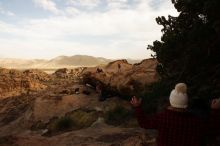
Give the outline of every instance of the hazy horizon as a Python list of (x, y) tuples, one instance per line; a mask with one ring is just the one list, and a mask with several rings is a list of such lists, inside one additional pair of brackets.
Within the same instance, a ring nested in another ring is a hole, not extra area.
[(152, 52), (146, 49), (147, 45), (152, 43), (155, 40), (160, 40), (161, 34), (161, 27), (156, 23), (155, 18), (159, 16), (179, 15), (170, 1), (160, 0), (64, 0), (9, 0), (2, 0), (0, 3), (0, 58), (38, 59), (51, 59), (60, 56), (89, 55), (87, 56), (101, 57), (109, 59), (142, 59), (149, 58)]
[(37, 59), (42, 60), (47, 60), (56, 59), (54, 58), (65, 56), (66, 57), (81, 56), (86, 56), (98, 58), (102, 58), (112, 60), (128, 59), (133, 60), (139, 60), (148, 59), (146, 58), (108, 58), (100, 56), (95, 56), (83, 54), (76, 54), (74, 55), (63, 55), (55, 56), (51, 58), (24, 58), (12, 57), (14, 58), (6, 57), (1, 57), (0, 55), (0, 59), (14, 59), (29, 60), (39, 60)]

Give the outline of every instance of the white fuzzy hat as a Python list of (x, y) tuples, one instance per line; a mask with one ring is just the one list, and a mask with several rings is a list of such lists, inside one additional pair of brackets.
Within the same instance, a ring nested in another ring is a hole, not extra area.
[(187, 88), (187, 85), (184, 83), (178, 83), (177, 85), (176, 83), (175, 89), (172, 90), (170, 96), (170, 98), (169, 98), (171, 106), (175, 108), (187, 108), (188, 104)]

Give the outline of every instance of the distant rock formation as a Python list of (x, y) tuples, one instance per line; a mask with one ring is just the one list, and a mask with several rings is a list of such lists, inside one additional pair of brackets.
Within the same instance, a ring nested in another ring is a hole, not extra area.
[[(98, 67), (88, 68), (84, 70), (82, 74), (84, 82), (93, 85), (95, 87), (97, 82), (101, 82), (106, 90), (109, 90), (113, 92), (117, 92), (119, 95), (126, 96), (140, 95), (148, 89), (147, 87), (153, 83), (157, 81), (158, 81), (159, 77), (156, 71), (157, 61), (156, 59), (147, 59), (137, 64), (132, 65), (130, 64), (125, 60), (120, 60), (112, 62), (107, 65), (102, 67)], [(102, 72), (98, 73), (97, 72), (98, 69), (102, 69)]]
[(0, 98), (4, 98), (12, 96), (16, 96), (20, 95), (24, 93), (27, 94), (30, 92), (34, 91), (38, 91), (46, 88), (47, 86), (42, 83), (43, 81), (47, 81), (49, 80), (49, 76), (45, 73), (41, 71), (37, 70), (28, 70), (24, 71), (24, 72), (12, 69), (8, 69), (0, 68)]
[(70, 79), (79, 78), (81, 73), (82, 72), (84, 68), (82, 67), (77, 67), (79, 68), (72, 69), (62, 68), (55, 71), (52, 75), (54, 78), (61, 78), (66, 79), (66, 78)]
[[(114, 61), (113, 60), (100, 57), (96, 57), (84, 55), (75, 55), (73, 56), (59, 56), (50, 60), (38, 59), (27, 60), (23, 59), (4, 58), (0, 58), (0, 67), (8, 68), (23, 69), (35, 68), (42, 69), (53, 69), (64, 68), (83, 67), (88, 67), (101, 65), (105, 65), (112, 61)], [(129, 62), (133, 64), (138, 62), (141, 60), (135, 60), (129, 59)]]
[(44, 81), (42, 82), (49, 81), (50, 80), (50, 76), (46, 73), (42, 71), (35, 69), (31, 69), (23, 71), (23, 74), (27, 77), (31, 78), (38, 81)]
[(105, 69), (104, 67), (105, 72), (112, 73), (114, 74), (126, 72), (132, 69), (132, 65), (127, 62), (127, 60), (119, 60), (111, 62), (109, 64), (105, 66)]
[(106, 64), (110, 62), (111, 60), (99, 57), (96, 57), (84, 55), (77, 55), (73, 56), (60, 56), (55, 58), (48, 61), (48, 66), (53, 66), (54, 64), (55, 68), (57, 66), (79, 66), (77, 67), (84, 66), (95, 66), (103, 64)]
[(95, 66), (103, 64), (107, 64), (113, 60), (111, 60), (99, 57), (96, 57), (84, 55), (76, 55), (74, 56), (61, 56), (54, 58), (50, 60), (35, 59), (31, 60), (19, 59), (1, 58), (0, 59), (0, 67), (8, 68), (23, 69), (33, 68), (44, 69), (48, 69), (53, 68), (51, 69), (65, 68), (69, 68), (85, 66)]

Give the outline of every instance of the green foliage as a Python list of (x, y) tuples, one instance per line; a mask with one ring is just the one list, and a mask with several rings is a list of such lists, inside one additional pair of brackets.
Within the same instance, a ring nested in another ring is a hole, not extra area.
[(168, 88), (174, 87), (177, 82), (184, 82), (188, 84), (189, 88), (189, 93), (190, 97), (194, 98), (197, 103), (198, 100), (198, 104), (191, 102), (193, 106), (201, 105), (203, 102), (205, 107), (210, 99), (211, 98), (220, 96), (220, 65), (219, 67), (220, 59), (219, 60), (220, 52), (220, 8), (220, 0), (172, 0), (172, 2), (179, 13), (178, 17), (169, 16), (166, 19), (164, 16), (156, 18), (157, 23), (163, 26), (162, 30), (163, 34), (160, 41), (154, 41), (153, 45), (147, 48), (155, 52), (155, 58), (157, 58), (160, 63), (157, 69), (161, 76), (163, 82), (167, 84)]
[(54, 135), (59, 134), (65, 131), (77, 130), (91, 126), (91, 124), (95, 122), (97, 119), (99, 115), (96, 111), (92, 110), (79, 109), (66, 114), (64, 117), (58, 118), (56, 117), (50, 120), (50, 121), (46, 126), (46, 127), (49, 131), (46, 135), (46, 136), (50, 136)]
[(164, 103), (167, 103), (168, 101), (168, 97), (171, 89), (167, 85), (167, 84), (162, 81), (160, 81), (153, 84), (149, 87), (147, 88), (150, 88), (150, 91), (146, 92), (142, 98), (142, 107), (146, 114), (147, 113), (153, 113), (157, 111), (162, 109), (164, 105)]
[(119, 106), (115, 106), (112, 110), (107, 111), (104, 116), (105, 122), (110, 125), (118, 126), (124, 124), (130, 119), (131, 119), (132, 115), (131, 111), (128, 111), (130, 110), (124, 108), (124, 107), (117, 105)]
[(76, 111), (75, 111), (68, 115), (70, 116), (70, 117), (73, 121), (75, 125), (75, 128), (79, 129), (91, 126), (91, 124), (95, 122), (97, 119), (99, 115), (98, 114), (96, 111), (90, 110), (86, 111), (88, 110), (78, 110)]

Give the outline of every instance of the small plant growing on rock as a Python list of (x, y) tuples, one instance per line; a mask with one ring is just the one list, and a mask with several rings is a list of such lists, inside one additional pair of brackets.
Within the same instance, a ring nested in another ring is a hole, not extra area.
[(116, 106), (115, 108), (111, 110), (106, 112), (104, 117), (107, 124), (117, 126), (124, 124), (129, 120), (132, 118), (132, 114), (131, 111), (128, 110), (121, 106)]

